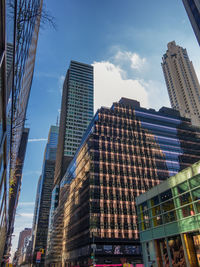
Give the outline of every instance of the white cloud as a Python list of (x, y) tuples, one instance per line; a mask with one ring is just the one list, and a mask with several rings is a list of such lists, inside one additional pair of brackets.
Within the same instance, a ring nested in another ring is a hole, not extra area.
[(47, 141), (47, 138), (37, 138), (33, 139), (28, 139), (28, 142), (36, 142)]
[(24, 217), (32, 218), (33, 217), (33, 213), (18, 213), (17, 216)]
[(133, 99), (140, 101), (142, 106), (148, 106), (148, 94), (145, 88), (139, 80), (129, 79), (123, 79), (126, 73), (124, 70), (119, 67), (108, 61), (104, 61), (100, 62), (93, 62), (94, 69), (95, 103), (95, 110), (101, 106), (105, 106), (110, 107), (113, 102), (118, 102), (121, 97), (125, 97)]
[(18, 206), (31, 206), (35, 205), (35, 202), (20, 202), (19, 201)]
[(132, 69), (139, 71), (143, 70), (143, 69), (147, 63), (147, 62), (146, 58), (142, 58), (141, 56), (136, 53), (135, 53), (128, 51), (121, 51), (119, 50), (115, 56), (114, 59), (117, 64), (122, 65), (120, 64), (125, 63), (129, 64)]
[(152, 80), (145, 80), (147, 81), (142, 80), (140, 81), (148, 93), (149, 97), (148, 101), (149, 105), (149, 107), (158, 110), (163, 106), (170, 107), (169, 99), (165, 83), (163, 82)]

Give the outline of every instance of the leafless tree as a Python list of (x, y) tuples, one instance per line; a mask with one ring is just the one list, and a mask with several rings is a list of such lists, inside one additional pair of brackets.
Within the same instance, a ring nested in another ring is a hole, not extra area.
[[(40, 26), (43, 27), (48, 25), (53, 28), (56, 29), (57, 27), (55, 20), (55, 18), (48, 9), (47, 10), (46, 4), (43, 3), (43, 5), (42, 9), (32, 9), (30, 5), (30, 1), (24, 1), (27, 3), (24, 5), (18, 5), (17, 8), (17, 26), (19, 27), (20, 24), (31, 21), (33, 18), (40, 17)], [(8, 0), (8, 4), (9, 14), (8, 13), (9, 18), (13, 19), (14, 15), (15, 4), (13, 0)]]

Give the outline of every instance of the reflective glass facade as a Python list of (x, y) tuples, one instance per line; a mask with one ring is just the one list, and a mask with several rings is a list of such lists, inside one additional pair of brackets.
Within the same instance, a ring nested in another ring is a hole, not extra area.
[[(63, 232), (63, 239), (56, 242), (54, 238), (51, 242), (55, 245), (50, 248), (58, 254), (57, 246), (63, 251), (62, 261), (68, 264), (88, 264), (92, 251), (91, 247), (92, 243), (96, 243), (96, 257), (98, 263), (105, 263), (105, 260), (115, 263), (120, 263), (121, 254), (126, 258), (126, 262), (141, 263), (141, 258), (135, 204), (135, 198), (142, 193), (174, 174), (200, 159), (200, 132), (196, 132), (188, 119), (181, 118), (178, 112), (168, 108), (161, 108), (158, 113), (154, 110), (141, 108), (137, 101), (122, 98), (119, 103), (114, 103), (111, 109), (107, 108), (102, 108), (97, 112), (90, 125), (74, 158), (70, 164), (61, 182), (60, 202), (64, 203), (63, 220), (61, 228)], [(68, 192), (62, 196), (62, 191), (65, 187)], [(55, 213), (59, 214), (59, 205)], [(55, 262), (60, 260), (55, 257)]]
[(183, 0), (183, 3), (187, 12), (189, 18), (195, 34), (198, 42), (200, 46), (200, 1), (198, 0)]
[[(51, 195), (53, 187), (54, 175), (55, 167), (56, 151), (58, 140), (58, 135), (59, 127), (55, 126), (51, 126), (49, 133), (48, 140), (45, 151), (44, 155), (44, 159), (41, 178), (40, 176), (38, 184), (38, 189), (36, 197), (35, 211), (33, 225), (33, 263), (35, 263), (36, 258), (36, 254), (40, 249), (44, 249), (46, 253), (47, 237), (49, 220), (49, 216), (51, 204)], [(44, 262), (44, 255), (42, 255), (41, 264), (45, 263)]]
[(71, 61), (63, 86), (63, 91), (61, 109), (59, 132), (58, 152), (57, 153), (55, 176), (55, 184), (59, 183), (65, 172), (76, 151), (79, 146), (84, 133), (86, 130), (93, 116), (93, 66), (75, 61)]
[(8, 205), (7, 200), (8, 188), (7, 190), (8, 185), (6, 180), (7, 168), (7, 150), (6, 135), (7, 137), (6, 109), (7, 103), (6, 98), (7, 92), (6, 69), (7, 65), (6, 58), (6, 19), (5, 21), (6, 13), (6, 4), (5, 0), (0, 1), (0, 26), (1, 24), (0, 31), (0, 59), (1, 57), (0, 66), (0, 234), (1, 238), (0, 247), (0, 264), (2, 263), (4, 248), (6, 238), (7, 226), (7, 211)]
[(3, 250), (6, 255), (10, 253), (11, 240), (11, 236), (13, 232), (13, 228), (16, 208), (18, 201), (21, 183), (19, 176), (19, 169), (23, 167), (19, 165), (19, 156), (22, 145), (23, 147), (25, 129), (24, 126), (28, 101), (32, 82), (38, 36), (41, 11), (43, 0), (31, 1), (26, 1), (22, 0), (16, 1), (6, 1), (2, 0), (0, 6), (0, 23), (1, 27), (0, 34), (0, 56), (1, 60), (0, 67), (0, 235), (4, 238), (7, 234), (6, 246), (2, 240), (0, 247), (0, 264), (3, 257)]
[(137, 198), (137, 209), (140, 237), (143, 248), (144, 260), (146, 265), (157, 257), (151, 252), (155, 250), (159, 259), (159, 266), (200, 266), (200, 213), (200, 162), (199, 162), (184, 170), (155, 187), (146, 193)]

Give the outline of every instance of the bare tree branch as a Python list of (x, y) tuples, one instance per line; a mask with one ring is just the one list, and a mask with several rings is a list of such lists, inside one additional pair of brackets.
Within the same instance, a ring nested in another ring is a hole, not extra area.
[[(41, 10), (39, 9), (33, 9), (29, 6), (25, 10), (22, 6), (18, 6), (17, 19), (17, 28), (20, 29), (20, 25), (25, 22), (30, 22), (33, 18), (40, 17), (40, 23), (42, 28), (46, 27), (48, 25), (53, 28), (57, 30), (57, 26), (55, 21), (55, 17), (51, 14), (49, 10), (47, 10), (46, 4), (43, 4), (43, 6)], [(14, 15), (14, 1), (10, 0), (8, 0), (7, 4), (9, 9), (9, 15), (8, 13), (9, 18), (13, 19)]]

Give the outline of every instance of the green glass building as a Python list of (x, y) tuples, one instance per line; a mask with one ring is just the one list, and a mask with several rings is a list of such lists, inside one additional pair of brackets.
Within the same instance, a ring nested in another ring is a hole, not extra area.
[(63, 86), (61, 109), (59, 129), (59, 133), (57, 154), (56, 158), (55, 179), (54, 178), (55, 185), (59, 183), (63, 176), (66, 170), (81, 142), (81, 140), (93, 116), (93, 66), (75, 61), (71, 61), (65, 79)]
[(137, 211), (138, 217), (140, 240), (142, 244), (143, 256), (145, 266), (171, 266), (187, 266), (196, 267), (200, 266), (200, 184), (200, 160), (198, 162), (185, 169), (143, 194), (136, 198)]

